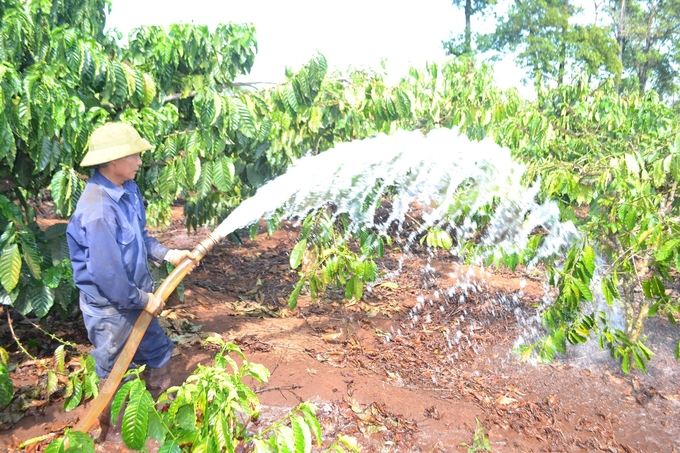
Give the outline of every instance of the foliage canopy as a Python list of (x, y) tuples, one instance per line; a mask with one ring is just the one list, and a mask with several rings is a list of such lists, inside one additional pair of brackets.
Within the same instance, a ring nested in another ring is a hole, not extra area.
[[(567, 254), (564, 266), (549, 266), (549, 274), (560, 295), (554, 303), (540, 308), (548, 336), (522, 350), (548, 360), (567, 346), (594, 336), (620, 360), (626, 372), (634, 365), (642, 369), (653, 353), (644, 344), (643, 326), (647, 317), (662, 314), (675, 324), (680, 306), (668, 290), (680, 265), (680, 236), (677, 188), (680, 177), (680, 127), (674, 110), (663, 101), (669, 90), (622, 90), (619, 75), (630, 68), (611, 56), (619, 44), (601, 28), (571, 26), (569, 9), (562, 4), (517, 4), (488, 45), (527, 45), (524, 60), (537, 76), (547, 75), (561, 82), (554, 88), (542, 87), (536, 101), (524, 101), (515, 89), (503, 92), (494, 86), (491, 69), (466, 56), (412, 70), (393, 86), (386, 85), (380, 73), (359, 70), (346, 75), (330, 73), (324, 55), (316, 55), (295, 73), (288, 72), (286, 82), (267, 90), (235, 84), (233, 79), (251, 69), (258, 46), (252, 25), (224, 24), (212, 30), (202, 26), (143, 27), (133, 30), (125, 47), (114, 33), (103, 32), (108, 1), (2, 0), (0, 10), (0, 302), (24, 315), (72, 314), (76, 300), (62, 223), (42, 230), (36, 220), (51, 198), (58, 215), (69, 217), (89, 175), (79, 166), (90, 132), (101, 123), (117, 119), (134, 125), (156, 148), (144, 155), (145, 165), (137, 180), (146, 198), (151, 221), (161, 225), (168, 221), (171, 203), (183, 198), (188, 228), (219, 222), (260, 186), (307, 152), (322, 153), (337, 143), (405, 129), (456, 128), (476, 141), (489, 137), (508, 148), (529, 167), (528, 180), (540, 179), (540, 197), (558, 200), (563, 218), (573, 220), (584, 236)], [(363, 283), (375, 277), (372, 262), (348, 257), (335, 273), (303, 275), (295, 295), (307, 287), (314, 293), (333, 281), (345, 284), (347, 297), (361, 297)], [(335, 247), (345, 259), (351, 253), (331, 241), (309, 241), (295, 249), (293, 267), (297, 267), (306, 252), (324, 256), (324, 248)], [(599, 281), (606, 305), (620, 304), (626, 315), (626, 325), (613, 325), (597, 306), (594, 283)], [(517, 32), (539, 25), (521, 22), (540, 17), (551, 22), (539, 28), (559, 33), (533, 35), (532, 42), (518, 40)], [(565, 83), (565, 67), (579, 60), (585, 73), (572, 84)], [(0, 403), (11, 398), (5, 364), (0, 365)], [(456, 240), (439, 232), (426, 243), (447, 248)], [(328, 220), (320, 216), (306, 231), (327, 230)], [(505, 256), (504, 264), (514, 267), (528, 256)], [(366, 259), (381, 255), (379, 246), (366, 251)], [(590, 84), (597, 72), (600, 86)]]

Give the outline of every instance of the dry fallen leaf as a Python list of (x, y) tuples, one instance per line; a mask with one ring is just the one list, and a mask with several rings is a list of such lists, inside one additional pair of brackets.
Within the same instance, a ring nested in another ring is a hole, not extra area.
[(334, 341), (341, 337), (343, 333), (341, 332), (337, 332), (339, 333), (334, 333), (322, 335), (322, 340), (328, 342)]
[(680, 395), (676, 394), (660, 394), (661, 397), (667, 400), (672, 401), (679, 401), (680, 399)]
[(383, 282), (378, 285), (379, 286), (384, 287), (390, 289), (396, 289), (400, 286), (397, 283), (393, 282)]
[(402, 377), (398, 374), (400, 373), (393, 373), (389, 371), (386, 371), (387, 374), (389, 379), (390, 380), (398, 382), (402, 382)]
[(497, 399), (497, 403), (501, 405), (508, 405), (518, 401), (517, 400), (517, 399), (509, 397), (503, 396), (502, 396)]

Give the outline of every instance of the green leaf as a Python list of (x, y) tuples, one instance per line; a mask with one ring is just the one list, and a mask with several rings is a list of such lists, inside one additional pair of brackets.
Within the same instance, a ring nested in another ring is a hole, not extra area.
[(230, 427), (230, 415), (226, 413), (220, 412), (215, 415), (213, 435), (219, 451), (234, 452), (234, 440), (232, 431)]
[(367, 261), (362, 262), (363, 272), (361, 276), (364, 282), (372, 282), (376, 280), (379, 272), (377, 264), (371, 260)]
[(296, 453), (296, 445), (295, 438), (293, 430), (289, 426), (282, 425), (278, 427), (276, 435), (276, 445), (281, 453)]
[(228, 192), (231, 188), (231, 183), (234, 171), (232, 163), (227, 158), (223, 158), (212, 166), (213, 175), (212, 176), (213, 182), (219, 191)]
[(642, 284), (643, 294), (644, 294), (646, 298), (651, 299), (653, 298), (651, 283), (649, 280), (645, 280)]
[(637, 244), (640, 245), (654, 232), (654, 228), (651, 228), (641, 232), (638, 237)]
[(36, 171), (41, 172), (46, 169), (52, 160), (52, 154), (53, 148), (52, 143), (48, 136), (43, 136), (41, 150), (38, 161)]
[(37, 251), (22, 239), (21, 243), (24, 261), (31, 272), (31, 273), (37, 280), (41, 280), (41, 269), (40, 265), (41, 261), (40, 257)]
[(601, 280), (601, 286), (602, 292), (606, 302), (609, 306), (613, 306), (613, 300), (614, 300), (612, 292), (609, 289), (606, 279)]
[(0, 257), (0, 282), (4, 288), (9, 293), (14, 289), (18, 283), (21, 269), (21, 257), (17, 243), (5, 247)]
[(8, 405), (11, 401), (14, 395), (14, 389), (12, 381), (8, 370), (4, 363), (0, 363), (0, 406), (4, 406)]
[[(620, 299), (620, 296), (617, 288), (616, 285), (611, 277), (607, 277), (609, 278), (604, 278), (603, 281), (608, 287), (614, 299)], [(613, 277), (616, 278), (615, 274)]]
[(648, 316), (651, 317), (656, 316), (660, 307), (660, 302), (655, 302), (657, 303), (652, 304), (649, 309)]
[(128, 403), (123, 416), (122, 429), (122, 436), (125, 443), (128, 447), (135, 450), (139, 450), (143, 448), (146, 442), (147, 436), (149, 409), (153, 402), (153, 399), (145, 386), (144, 382), (136, 379), (130, 391)]
[(595, 253), (593, 247), (587, 246), (583, 248), (582, 260), (590, 276), (592, 276), (594, 272), (595, 268)]
[(304, 452), (305, 453), (310, 453), (312, 449), (312, 436), (309, 428), (302, 417), (298, 415), (293, 415), (291, 418), (291, 425), (294, 436), (295, 444), (295, 452), (298, 453)]
[(181, 453), (181, 449), (179, 444), (174, 440), (168, 440), (159, 448), (158, 453)]
[(356, 301), (360, 300), (363, 294), (363, 283), (359, 277), (355, 276), (348, 280), (346, 285), (345, 292), (345, 297), (350, 301), (353, 297)]
[(626, 154), (625, 157), (626, 166), (627, 166), (629, 173), (637, 176), (640, 172), (640, 168), (637, 160), (635, 155), (631, 154)]
[(647, 371), (645, 361), (643, 357), (640, 354), (637, 349), (633, 349), (633, 356), (637, 367), (644, 372), (646, 372)]
[(222, 99), (218, 93), (214, 92), (211, 100), (213, 104), (214, 115), (210, 122), (211, 126), (215, 124), (221, 113), (222, 109)]
[(672, 253), (673, 253), (680, 243), (680, 238), (675, 238), (667, 242), (659, 248), (656, 254), (656, 259), (659, 261), (664, 261), (670, 257)]
[(450, 235), (447, 231), (440, 229), (436, 229), (430, 232), (429, 232), (426, 239), (428, 246), (432, 247), (436, 247), (443, 248), (447, 250), (451, 248), (453, 241)]
[(148, 437), (152, 438), (160, 442), (164, 442), (168, 431), (167, 430), (157, 411), (152, 408), (149, 412), (148, 426), (147, 433)]
[(295, 287), (290, 296), (288, 301), (288, 305), (290, 309), (294, 309), (297, 305), (298, 298), (306, 280), (303, 276), (298, 282)]
[(69, 447), (66, 453), (74, 452), (85, 453), (95, 453), (95, 448), (93, 439), (86, 433), (78, 431), (70, 431), (66, 436), (69, 440)]
[(628, 352), (624, 352), (622, 356), (622, 362), (621, 366), (622, 370), (625, 374), (629, 374), (630, 368), (630, 358)]
[(53, 306), (55, 294), (53, 289), (47, 286), (41, 286), (37, 287), (31, 287), (28, 291), (28, 297), (30, 298), (34, 313), (40, 318), (44, 318)]
[(179, 408), (177, 412), (177, 422), (182, 429), (189, 431), (195, 430), (197, 420), (195, 411), (194, 406), (190, 404), (186, 404)]
[(592, 294), (588, 286), (581, 281), (577, 278), (574, 278), (572, 281), (577, 287), (582, 296), (585, 300), (590, 301), (592, 302), (593, 298)]
[(127, 398), (134, 381), (131, 380), (123, 384), (120, 389), (116, 393), (111, 404), (111, 420), (118, 420), (120, 412)]
[(316, 416), (316, 407), (313, 403), (309, 402), (304, 403), (300, 404), (299, 409), (303, 414), (304, 420), (311, 432), (314, 436), (316, 440), (318, 446), (320, 446), (322, 442), (322, 433), (320, 425)]
[(269, 370), (263, 365), (255, 363), (249, 362), (248, 365), (248, 375), (256, 379), (261, 383), (269, 381), (270, 374)]
[(245, 103), (239, 98), (233, 98), (234, 105), (238, 111), (240, 122), (240, 128), (242, 132), (248, 137), (256, 136), (258, 131), (255, 125), (255, 123), (252, 115)]
[(291, 115), (293, 115), (297, 112), (298, 108), (298, 103), (292, 83), (289, 83), (285, 86), (284, 91), (283, 98), (285, 106)]
[(53, 441), (49, 444), (45, 450), (45, 453), (64, 453), (65, 451), (64, 445), (65, 441), (65, 438), (60, 438)]
[[(57, 374), (52, 370), (48, 370), (47, 380), (46, 382), (45, 391), (48, 398), (55, 392), (58, 390), (58, 381)], [(0, 379), (1, 381), (1, 376)]]
[(670, 163), (670, 171), (671, 175), (676, 182), (680, 182), (680, 153), (679, 155), (680, 150), (676, 150), (676, 152), (672, 155)]
[(176, 177), (173, 165), (167, 165), (161, 169), (158, 176), (157, 185), (156, 189), (159, 195), (165, 200), (174, 200), (176, 193)]
[(61, 267), (51, 267), (46, 270), (43, 280), (43, 283), (53, 289), (56, 289), (59, 285), (61, 283), (63, 271)]
[[(86, 433), (78, 431), (72, 431), (67, 428), (64, 438), (61, 438), (51, 442), (45, 450), (45, 453), (95, 453), (95, 448), (93, 439)], [(65, 443), (68, 441), (69, 448), (65, 450)]]
[(191, 453), (208, 453), (217, 452), (216, 448), (210, 448), (214, 446), (212, 441), (211, 443), (211, 434), (207, 437), (198, 437), (191, 447)]
[(343, 444), (345, 446), (351, 450), (356, 452), (360, 451), (359, 446), (356, 439), (353, 437), (342, 434), (338, 436), (338, 442)]
[(626, 228), (628, 231), (632, 231), (636, 225), (637, 224), (638, 214), (636, 209), (630, 209), (626, 214), (626, 215), (624, 219), (624, 224)]
[(82, 383), (79, 376), (75, 375), (70, 377), (68, 388), (72, 389), (71, 393), (64, 398), (63, 408), (66, 413), (76, 408), (80, 403), (82, 399), (83, 390)]
[(187, 158), (185, 161), (187, 183), (191, 189), (197, 184), (200, 178), (201, 174), (201, 162), (199, 157), (197, 153), (193, 151), (189, 151)]
[(654, 275), (651, 279), (651, 290), (653, 295), (659, 298), (664, 298), (666, 295), (666, 289), (661, 280), (661, 279)]
[(252, 441), (254, 449), (253, 450), (254, 453), (271, 453), (271, 449), (268, 445), (265, 440), (258, 438), (256, 438), (252, 440)]
[(202, 196), (206, 196), (211, 193), (212, 187), (212, 163), (208, 161), (203, 163), (201, 173), (197, 185), (197, 189)]
[(675, 351), (675, 357), (676, 361), (680, 360), (680, 340), (679, 340), (676, 346)]
[(307, 240), (303, 238), (297, 243), (291, 252), (289, 262), (290, 260), (290, 265), (291, 269), (296, 269), (301, 265), (306, 250)]
[(637, 346), (642, 354), (646, 360), (651, 360), (651, 357), (655, 355), (654, 352), (649, 349), (642, 341), (637, 341)]

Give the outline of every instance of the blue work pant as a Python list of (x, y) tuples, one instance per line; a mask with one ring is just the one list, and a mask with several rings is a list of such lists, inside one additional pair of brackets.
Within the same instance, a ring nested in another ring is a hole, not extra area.
[[(96, 361), (96, 373), (101, 380), (108, 377), (133, 328), (142, 310), (134, 310), (113, 316), (95, 317), (83, 313), (84, 323), (88, 333), (88, 338), (95, 348), (91, 353)], [(159, 324), (156, 317), (151, 322), (132, 360), (135, 365), (145, 365), (149, 368), (161, 368), (170, 360), (174, 346)]]

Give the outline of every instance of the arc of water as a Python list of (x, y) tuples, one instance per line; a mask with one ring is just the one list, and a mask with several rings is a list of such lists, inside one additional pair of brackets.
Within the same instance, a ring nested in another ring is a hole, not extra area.
[[(543, 226), (549, 233), (540, 256), (547, 256), (569, 243), (576, 234), (572, 224), (559, 222), (557, 207), (550, 203), (540, 205), (535, 203), (536, 188), (526, 188), (520, 183), (525, 168), (512, 160), (509, 150), (500, 147), (489, 139), (473, 143), (454, 129), (439, 129), (424, 135), (419, 132), (400, 131), (391, 136), (381, 135), (372, 139), (343, 143), (319, 155), (302, 158), (284, 174), (260, 188), (254, 196), (241, 203), (194, 251), (198, 259), (184, 261), (164, 282), (156, 293), (164, 301), (193, 266), (227, 235), (281, 209), (285, 218), (295, 218), (331, 203), (335, 206), (335, 214), (349, 214), (354, 230), (371, 225), (385, 233), (392, 223), (402, 224), (413, 201), (425, 206), (423, 229), (468, 213), (455, 230), (464, 239), (476, 230), (475, 214), (484, 207), (496, 203), (496, 209), (487, 229), (485, 243), (513, 250), (523, 250), (534, 227)], [(110, 376), (86, 416), (76, 425), (76, 430), (87, 431), (111, 398), (128, 366), (151, 319), (144, 311), (135, 326), (134, 333), (126, 344)], [(367, 206), (366, 197), (370, 194), (380, 194), (389, 190), (393, 195), (392, 211), (385, 222), (374, 224), (376, 204)]]

